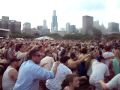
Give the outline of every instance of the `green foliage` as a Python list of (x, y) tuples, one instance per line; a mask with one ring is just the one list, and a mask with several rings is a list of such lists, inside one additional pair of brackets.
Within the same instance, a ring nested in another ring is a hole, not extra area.
[(84, 35), (79, 33), (77, 34), (78, 33), (74, 34), (68, 34), (63, 37), (63, 39), (74, 40), (89, 40), (93, 39), (92, 36), (88, 35)]
[(58, 35), (60, 34), (54, 33), (53, 34), (49, 34), (45, 36), (47, 36), (55, 39), (62, 39), (62, 36)]
[(99, 40), (97, 39), (101, 39), (102, 35), (102, 33), (99, 29), (93, 28), (93, 38)]
[(118, 33), (113, 33), (115, 34), (104, 35), (104, 38), (107, 40), (115, 40), (120, 39), (120, 34)]

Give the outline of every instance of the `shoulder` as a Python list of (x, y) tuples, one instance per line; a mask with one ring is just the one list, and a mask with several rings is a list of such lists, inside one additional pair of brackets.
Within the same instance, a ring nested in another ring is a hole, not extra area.
[(63, 90), (70, 90), (69, 87), (70, 86), (66, 86)]

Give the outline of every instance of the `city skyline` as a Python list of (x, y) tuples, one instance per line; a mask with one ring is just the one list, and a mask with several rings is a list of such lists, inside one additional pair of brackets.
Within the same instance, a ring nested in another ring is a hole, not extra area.
[(99, 20), (101, 25), (102, 23), (107, 27), (109, 22), (115, 22), (120, 23), (120, 17), (119, 19), (120, 14), (119, 9), (120, 11), (120, 1), (118, 0), (111, 0), (111, 2), (108, 0), (43, 0), (18, 0), (20, 1), (12, 0), (1, 0), (1, 4), (2, 3), (0, 7), (1, 15), (0, 17), (5, 16), (9, 16), (11, 20), (17, 20), (22, 22), (21, 26), (22, 25), (26, 22), (30, 22), (33, 28), (34, 27), (44, 24), (43, 23), (44, 18), (47, 22), (48, 28), (51, 28), (52, 16), (53, 10), (56, 10), (58, 19), (59, 29), (60, 31), (60, 28), (65, 27), (66, 23), (69, 22), (77, 26), (77, 28), (81, 28), (82, 26), (82, 16), (87, 15), (93, 16), (94, 17), (94, 21)]

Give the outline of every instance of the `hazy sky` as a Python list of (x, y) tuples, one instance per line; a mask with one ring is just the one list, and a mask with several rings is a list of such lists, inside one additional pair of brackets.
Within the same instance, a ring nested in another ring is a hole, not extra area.
[(94, 20), (99, 20), (101, 24), (102, 23), (106, 25), (104, 26), (107, 26), (107, 23), (113, 21), (120, 23), (120, 0), (0, 0), (1, 5), (0, 6), (0, 17), (4, 16), (8, 16), (11, 18), (9, 19), (17, 20), (22, 22), (22, 24), (25, 22), (31, 22), (32, 26), (32, 27), (36, 27), (37, 25), (41, 25), (43, 24), (43, 20), (45, 19), (47, 20), (47, 24), (50, 29), (51, 25), (53, 9), (57, 11), (58, 21), (59, 28), (65, 27), (66, 23), (66, 22), (70, 22), (71, 24), (75, 24), (79, 29), (82, 25), (82, 16), (85, 15), (92, 15), (94, 18)]

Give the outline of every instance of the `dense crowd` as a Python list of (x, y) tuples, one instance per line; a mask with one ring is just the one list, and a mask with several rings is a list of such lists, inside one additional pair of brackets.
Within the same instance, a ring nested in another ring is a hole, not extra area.
[(27, 40), (5, 39), (1, 39), (0, 42), (0, 90), (120, 90), (120, 40), (107, 41), (105, 40), (82, 41), (76, 40)]

